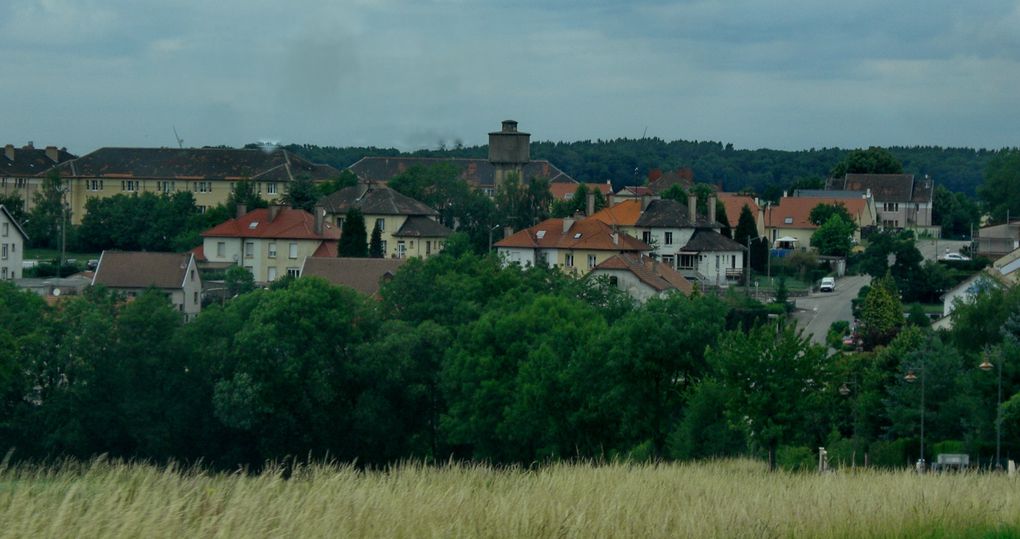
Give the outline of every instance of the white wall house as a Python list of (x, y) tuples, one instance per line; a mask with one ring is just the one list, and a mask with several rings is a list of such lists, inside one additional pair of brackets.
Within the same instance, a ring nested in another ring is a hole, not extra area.
[(13, 217), (5, 206), (0, 205), (0, 280), (11, 280), (23, 278), (23, 255), (24, 247), (27, 241), (27, 237), (20, 225)]

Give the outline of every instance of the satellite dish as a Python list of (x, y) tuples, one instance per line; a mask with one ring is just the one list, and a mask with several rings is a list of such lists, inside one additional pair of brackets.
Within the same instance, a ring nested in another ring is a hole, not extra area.
[(58, 297), (61, 295), (61, 290), (58, 288), (54, 288), (52, 294), (53, 296)]

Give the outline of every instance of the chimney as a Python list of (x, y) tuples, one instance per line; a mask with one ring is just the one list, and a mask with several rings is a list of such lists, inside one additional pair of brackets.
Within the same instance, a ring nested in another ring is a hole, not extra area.
[(517, 132), (517, 128), (518, 122), (513, 120), (503, 120), (502, 123), (502, 132), (507, 133), (513, 133)]
[(14, 162), (15, 156), (15, 147), (11, 144), (7, 144), (4, 149), (4, 154), (7, 159)]
[(691, 193), (688, 197), (689, 214), (689, 218), (692, 224), (696, 223), (697, 219), (697, 195)]
[(314, 214), (314, 231), (316, 235), (323, 235), (324, 221), (326, 212), (323, 206), (318, 205), (313, 208)]
[(509, 237), (513, 235), (514, 231), (512, 227), (508, 226), (503, 226), (504, 239)]
[(563, 234), (567, 233), (574, 223), (576, 218), (572, 217), (563, 218), (562, 222), (563, 224)]
[(610, 236), (614, 245), (619, 245), (619, 233), (615, 231), (613, 232), (612, 232)]
[(595, 211), (595, 195), (593, 192), (589, 192), (586, 197), (586, 215), (589, 216), (593, 215)]
[(56, 146), (47, 146), (45, 149), (45, 153), (46, 157), (50, 159), (51, 161), (55, 163), (59, 162), (59, 154), (58, 150)]
[(283, 206), (279, 204), (274, 203), (269, 206), (269, 222), (272, 223), (276, 218), (279, 214), (283, 208)]
[(646, 210), (652, 199), (651, 195), (646, 194), (642, 194), (640, 199), (641, 203), (641, 210), (642, 212)]
[(788, 192), (785, 190), (784, 189), (782, 197), (785, 198), (789, 197), (788, 196)]
[(872, 197), (871, 190), (869, 187), (866, 191), (865, 198), (871, 199), (870, 198)]
[(246, 204), (240, 203), (239, 202), (236, 206), (236, 218), (240, 218), (244, 216), (247, 212), (247, 209)]
[(712, 195), (708, 197), (708, 204), (709, 220), (712, 224), (716, 223), (716, 195)]
[(23, 148), (29, 150), (34, 149), (34, 142), (32, 141), (28, 141), (27, 145)]

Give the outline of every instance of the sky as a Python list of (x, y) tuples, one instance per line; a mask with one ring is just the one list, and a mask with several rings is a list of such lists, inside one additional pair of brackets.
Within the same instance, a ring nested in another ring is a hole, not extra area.
[(647, 137), (728, 142), (739, 148), (795, 149), (905, 145), (930, 145), (996, 148), (1020, 144), (1020, 1), (963, 1), (927, 0), (832, 2), (811, 0), (627, 1), (307, 0), (5, 0), (0, 32), (0, 143), (64, 146), (80, 155), (104, 146), (173, 147), (175, 127), (185, 146), (238, 145), (259, 141), (416, 149), (456, 143), (484, 144), (503, 119), (513, 119), (536, 140), (564, 141)]

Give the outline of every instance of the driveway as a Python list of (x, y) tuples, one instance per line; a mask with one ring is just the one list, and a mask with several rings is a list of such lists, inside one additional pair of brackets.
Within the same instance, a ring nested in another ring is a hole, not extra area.
[(855, 298), (862, 287), (870, 283), (871, 277), (867, 275), (861, 276), (848, 276), (837, 279), (835, 292), (829, 293), (812, 293), (808, 296), (796, 298), (795, 302), (798, 309), (793, 315), (799, 325), (811, 338), (812, 342), (824, 344), (827, 332), (831, 324), (838, 320), (852, 321), (851, 300)]
[(951, 252), (956, 253), (964, 246), (969, 245), (970, 241), (920, 239), (916, 241), (915, 245), (924, 257), (925, 260), (930, 260), (934, 261), (945, 254), (947, 249)]

